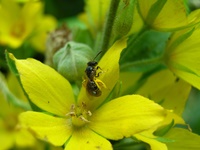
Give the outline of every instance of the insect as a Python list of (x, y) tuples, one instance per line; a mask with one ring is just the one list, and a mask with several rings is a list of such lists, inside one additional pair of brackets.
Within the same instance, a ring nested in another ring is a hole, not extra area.
[(100, 66), (96, 66), (99, 64), (95, 61), (94, 60), (102, 51), (100, 51), (93, 60), (93, 61), (89, 61), (87, 64), (87, 66), (85, 72), (88, 78), (88, 79), (93, 80), (94, 80), (94, 78), (99, 76), (100, 72), (97, 74), (96, 73), (97, 70), (102, 68), (98, 67)]
[(93, 60), (88, 62), (87, 65), (85, 72), (87, 77), (86, 81), (85, 79), (86, 83), (86, 89), (89, 94), (96, 97), (100, 96), (102, 93), (101, 88), (100, 90), (100, 86), (106, 87), (105, 86), (105, 84), (100, 80), (99, 80), (95, 78), (100, 76), (98, 75), (102, 72), (98, 72), (97, 74), (97, 70), (100, 69), (102, 69), (98, 66), (98, 62), (96, 61), (94, 61), (94, 59), (103, 51), (100, 51)]
[(102, 92), (98, 86), (98, 83), (93, 80), (90, 80), (90, 78), (87, 82), (86, 87), (87, 91), (90, 95), (98, 97), (99, 96), (103, 93)]

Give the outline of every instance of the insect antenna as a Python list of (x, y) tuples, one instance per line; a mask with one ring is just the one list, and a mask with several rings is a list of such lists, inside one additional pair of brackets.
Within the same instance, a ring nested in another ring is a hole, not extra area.
[(103, 52), (101, 51), (99, 52), (98, 52), (96, 56), (95, 56), (93, 60), (94, 60)]

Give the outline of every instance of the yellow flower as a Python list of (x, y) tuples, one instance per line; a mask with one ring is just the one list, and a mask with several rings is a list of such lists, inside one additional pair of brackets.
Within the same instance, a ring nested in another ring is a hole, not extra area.
[(47, 36), (49, 31), (51, 31), (56, 28), (57, 24), (57, 23), (56, 19), (52, 16), (48, 16), (46, 15), (45, 17), (44, 15), (35, 29), (32, 33), (29, 39), (29, 41), (33, 47), (37, 50), (41, 52), (44, 52), (45, 51), (47, 46), (46, 43)]
[(183, 0), (138, 0), (138, 8), (141, 15), (145, 23), (152, 28), (163, 31), (169, 31), (176, 30), (190, 26), (195, 23), (195, 20), (192, 20), (188, 19), (186, 9)]
[[(12, 73), (7, 76), (5, 81), (1, 73), (0, 74), (0, 125), (0, 142), (1, 140), (0, 149), (2, 150), (13, 149), (13, 147), (19, 149), (40, 150), (44, 150), (47, 145), (47, 143), (42, 141), (36, 140), (36, 139), (30, 132), (30, 131), (25, 129), (20, 126), (18, 117), (20, 113), (26, 111), (12, 102), (14, 101), (11, 100), (15, 95), (19, 100), (17, 104), (22, 106), (22, 104), (19, 104), (22, 100), (22, 102), (27, 102), (27, 100), (16, 78)], [(52, 150), (62, 150), (62, 148), (60, 147), (55, 147), (51, 145), (48, 145), (49, 149)], [(30, 109), (28, 103), (23, 103), (24, 107), (22, 108)], [(7, 89), (7, 85), (8, 87), (10, 89)], [(7, 84), (3, 83), (7, 82)]]
[[(15, 147), (19, 147), (24, 148), (31, 147), (35, 144), (36, 140), (33, 136), (28, 130), (24, 129), (23, 129), (19, 126), (19, 122), (18, 117), (19, 113), (23, 112), (23, 109), (22, 109), (15, 107), (10, 103), (9, 104), (6, 98), (5, 100), (5, 96), (10, 97), (7, 95), (3, 94), (3, 90), (5, 90), (5, 84), (3, 81), (2, 75), (0, 74), (0, 118), (0, 142), (1, 140), (0, 149), (2, 150), (9, 149), (15, 146)], [(10, 80), (14, 83), (15, 87), (15, 88), (19, 87), (18, 83), (11, 77), (10, 79), (10, 76), (8, 80)], [(17, 91), (20, 93), (22, 92), (21, 88)]]
[(165, 144), (167, 145), (168, 149), (173, 150), (191, 150), (200, 149), (200, 136), (186, 129), (180, 128), (175, 128), (171, 129), (166, 135), (162, 136), (167, 139), (173, 139), (173, 141), (171, 142), (166, 142)]
[(200, 50), (199, 52), (200, 42), (199, 37), (200, 31), (200, 27), (196, 25), (196, 27), (183, 30), (176, 32), (170, 39), (167, 44), (165, 55), (165, 59), (166, 63), (171, 71), (184, 80), (189, 83), (193, 86), (199, 89), (200, 89), (200, 66), (199, 68), (200, 60)]
[(143, 134), (137, 134), (136, 137), (140, 140), (150, 145), (151, 150), (193, 150), (193, 149), (195, 150), (200, 148), (200, 143), (199, 145), (200, 140), (200, 136), (196, 134), (193, 133), (187, 129), (174, 127), (168, 131), (165, 135), (158, 137), (160, 136), (156, 136), (151, 133), (150, 132), (150, 131), (142, 133)]
[[(140, 133), (134, 135), (137, 139), (142, 141), (150, 145), (151, 150), (168, 150), (168, 143), (173, 143), (174, 147), (172, 147), (169, 149), (171, 150), (171, 148), (175, 148), (176, 150), (176, 145), (179, 145), (179, 141), (176, 141), (176, 140), (179, 135), (172, 131), (175, 125), (179, 124), (180, 125), (186, 125), (184, 120), (179, 116), (175, 114), (172, 112), (168, 111), (167, 117), (160, 123), (156, 126), (150, 129)], [(175, 135), (175, 137), (171, 138), (167, 138), (167, 134)], [(184, 149), (186, 147), (184, 143), (183, 146)]]
[[(21, 6), (14, 1), (16, 0), (2, 0), (0, 4), (0, 16), (1, 20), (0, 29), (0, 44), (5, 45), (7, 45), (13, 48), (17, 48), (20, 47), (27, 38), (30, 38), (36, 34), (38, 35), (37, 31), (41, 31), (44, 25), (47, 21), (48, 20), (49, 25), (45, 24), (46, 29), (42, 31), (43, 34), (50, 30), (54, 28), (56, 24), (55, 19), (49, 17), (42, 14), (43, 9), (43, 5), (42, 2), (38, 1), (30, 1), (26, 2), (23, 6)], [(46, 40), (43, 35), (41, 40), (36, 43), (42, 43), (44, 46), (41, 48), (44, 48), (45, 44), (45, 40)], [(38, 44), (36, 45), (38, 49)]]
[(100, 66), (103, 71), (97, 79), (100, 80), (105, 84), (107, 88), (102, 88), (102, 95), (98, 97), (90, 96), (83, 85), (78, 98), (75, 98), (71, 87), (68, 81), (59, 74), (53, 69), (34, 59), (18, 60), (11, 54), (7, 55), (9, 64), (16, 68), (21, 83), (31, 101), (39, 107), (48, 112), (48, 113), (28, 111), (21, 114), (20, 116), (20, 120), (23, 126), (32, 129), (40, 139), (46, 140), (57, 146), (65, 144), (65, 150), (69, 149), (73, 149), (77, 150), (81, 149), (85, 150), (104, 149), (108, 150), (112, 148), (111, 143), (106, 139), (116, 140), (121, 139), (124, 137), (129, 137), (134, 134), (143, 131), (152, 127), (159, 123), (165, 118), (166, 112), (162, 107), (150, 100), (139, 95), (129, 95), (117, 98), (110, 101), (107, 99), (111, 91), (117, 82), (119, 75), (119, 67), (118, 63), (121, 51), (126, 47), (126, 39), (117, 41), (107, 52), (100, 61), (98, 65)]
[(85, 12), (79, 15), (79, 19), (85, 23), (94, 35), (98, 34), (97, 33), (97, 31), (101, 31), (103, 26), (105, 22), (105, 20), (110, 4), (110, 0), (94, 0), (86, 0), (85, 3)]
[(122, 82), (123, 83), (125, 83), (125, 87), (124, 84), (122, 86), (122, 94), (133, 93), (139, 94), (154, 100), (155, 102), (159, 104), (166, 109), (172, 110), (177, 114), (181, 116), (184, 110), (186, 102), (190, 93), (191, 87), (192, 86), (183, 80), (178, 78), (168, 69), (163, 69), (163, 70), (156, 72), (148, 77), (144, 77), (142, 73), (129, 72), (120, 74), (120, 78)]

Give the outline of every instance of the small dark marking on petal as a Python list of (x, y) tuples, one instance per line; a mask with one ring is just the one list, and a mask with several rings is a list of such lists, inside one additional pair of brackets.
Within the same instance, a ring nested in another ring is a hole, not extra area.
[(177, 82), (181, 79), (177, 77), (175, 81), (176, 82)]
[(99, 146), (95, 146), (97, 147), (95, 148), (100, 150), (102, 148)]

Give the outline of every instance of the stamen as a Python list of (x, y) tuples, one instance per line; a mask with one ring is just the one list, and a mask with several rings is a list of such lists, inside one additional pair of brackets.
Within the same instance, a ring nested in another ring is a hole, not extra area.
[(89, 123), (91, 121), (89, 121), (82, 116), (79, 116), (81, 120)]
[(70, 117), (75, 116), (76, 116), (75, 110), (75, 106), (76, 105), (72, 104), (70, 110), (70, 112), (65, 115), (68, 116), (72, 116)]
[(86, 124), (90, 122), (88, 119), (91, 115), (92, 117), (92, 113), (88, 110), (87, 111), (86, 103), (82, 102), (81, 106), (76, 106), (73, 104), (71, 105), (70, 112), (66, 114), (66, 116), (70, 116), (71, 117), (71, 121), (72, 125), (77, 126), (75, 127), (80, 127), (85, 125)]
[(90, 116), (92, 116), (92, 113), (89, 111), (87, 111), (87, 115)]
[(76, 115), (75, 112), (70, 112), (65, 115), (67, 116), (75, 116)]

